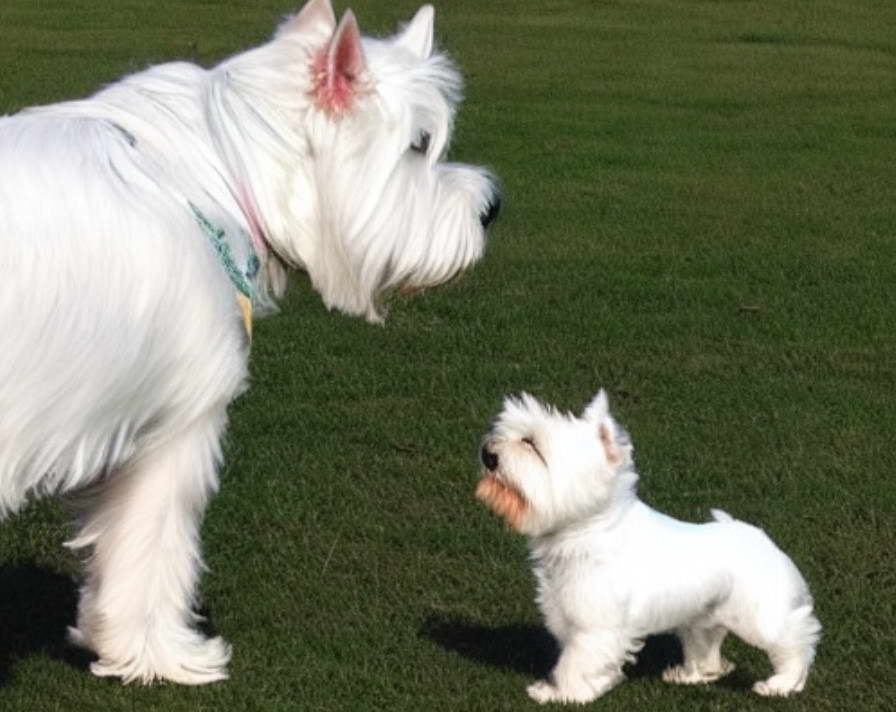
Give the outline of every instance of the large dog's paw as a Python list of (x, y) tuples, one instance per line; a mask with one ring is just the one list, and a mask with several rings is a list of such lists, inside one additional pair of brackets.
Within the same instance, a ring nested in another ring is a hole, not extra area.
[(177, 645), (168, 646), (156, 641), (151, 651), (144, 649), (143, 654), (121, 660), (112, 660), (102, 657), (91, 665), (90, 669), (93, 674), (100, 677), (120, 677), (124, 684), (135, 682), (150, 684), (158, 680), (190, 685), (206, 684), (228, 678), (227, 667), (231, 654), (231, 647), (220, 637), (204, 639), (194, 633), (193, 639)]

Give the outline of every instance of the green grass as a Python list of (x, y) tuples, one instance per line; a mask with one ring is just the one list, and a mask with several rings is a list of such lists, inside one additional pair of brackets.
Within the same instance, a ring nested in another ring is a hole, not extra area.
[[(769, 669), (763, 655), (733, 640), (725, 644), (739, 669), (722, 684), (696, 689), (666, 686), (655, 674), (671, 652), (654, 645), (631, 679), (592, 707), (604, 710), (892, 710), (894, 699), (896, 433), (896, 179), (896, 4), (882, 0), (794, 2), (465, 0), (437, 6), (438, 38), (464, 68), (469, 83), (452, 157), (491, 165), (503, 180), (506, 205), (482, 265), (455, 285), (411, 299), (395, 298), (385, 329), (326, 312), (302, 275), (295, 278), (281, 314), (257, 324), (252, 358), (253, 388), (234, 405), (221, 491), (206, 516), (203, 547), (212, 572), (202, 580), (209, 625), (235, 645), (230, 681), (202, 688), (123, 686), (85, 674), (86, 657), (66, 647), (63, 636), (75, 613), (77, 561), (62, 549), (67, 520), (57, 503), (40, 501), (0, 527), (0, 710), (528, 710), (524, 685), (551, 665), (552, 648), (540, 625), (522, 540), (508, 533), (472, 499), (477, 443), (505, 393), (525, 388), (565, 407), (578, 408), (603, 384), (635, 440), (643, 497), (674, 516), (703, 520), (713, 505), (763, 526), (793, 556), (812, 585), (825, 634), (805, 693), (788, 701), (758, 699), (748, 687)], [(281, 1), (4, 0), (0, 13), (0, 111), (77, 96), (151, 62), (186, 57), (206, 63), (263, 40), (289, 5)], [(412, 2), (354, 1), (363, 28), (382, 34), (410, 15)]]

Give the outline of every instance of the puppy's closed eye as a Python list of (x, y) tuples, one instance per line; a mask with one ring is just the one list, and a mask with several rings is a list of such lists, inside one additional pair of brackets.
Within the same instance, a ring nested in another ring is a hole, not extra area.
[(534, 438), (528, 436), (521, 439), (521, 442), (531, 449), (534, 453), (541, 461), (545, 466), (547, 463), (544, 456), (538, 447), (534, 439)]

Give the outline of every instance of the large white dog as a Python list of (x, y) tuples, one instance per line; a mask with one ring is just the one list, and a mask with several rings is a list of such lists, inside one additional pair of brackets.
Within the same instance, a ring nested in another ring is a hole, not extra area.
[(470, 266), (484, 253), (484, 229), (497, 211), (498, 195), (488, 174), (480, 168), (443, 162), (462, 82), (447, 57), (433, 51), (433, 9), (425, 5), (402, 31), (388, 40), (364, 39), (350, 10), (337, 25), (329, 0), (311, 0), (300, 12), (283, 23), (269, 43), (229, 59), (210, 71), (188, 63), (163, 64), (125, 78), (88, 99), (35, 108), (0, 120), (0, 319), (5, 336), (0, 354), (0, 515), (16, 511), (30, 495), (79, 492), (79, 533), (68, 545), (90, 551), (73, 640), (97, 652), (93, 673), (146, 682), (161, 678), (183, 683), (205, 683), (225, 677), (231, 649), (219, 638), (207, 639), (194, 629), (197, 582), (202, 565), (199, 531), (205, 505), (215, 489), (228, 403), (245, 388), (251, 316), (270, 308), (285, 286), (285, 266), (303, 267), (328, 306), (378, 322), (380, 296), (391, 288), (436, 286)]

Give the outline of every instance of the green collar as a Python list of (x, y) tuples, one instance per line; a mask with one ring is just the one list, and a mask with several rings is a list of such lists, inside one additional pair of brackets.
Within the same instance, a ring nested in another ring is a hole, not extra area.
[(248, 256), (245, 269), (240, 269), (234, 260), (230, 245), (225, 238), (225, 231), (222, 227), (212, 224), (193, 203), (189, 202), (190, 207), (197, 221), (209, 239), (217, 255), (235, 288), (250, 301), (255, 299), (255, 288), (253, 282), (260, 268), (260, 262), (249, 240), (245, 240)]

